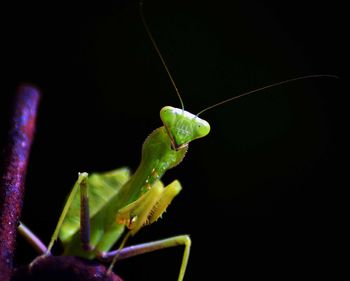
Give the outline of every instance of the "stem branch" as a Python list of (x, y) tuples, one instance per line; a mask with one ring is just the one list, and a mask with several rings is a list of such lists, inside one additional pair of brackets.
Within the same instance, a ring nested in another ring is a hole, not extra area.
[(12, 119), (7, 148), (5, 150), (3, 165), (3, 172), (0, 181), (0, 273), (0, 281), (6, 281), (10, 280), (12, 271), (12, 263), (15, 246), (17, 228), (20, 216), (22, 205), (24, 190), (24, 184), (28, 161), (29, 153), (32, 142), (34, 132), (37, 108), (40, 95), (38, 90), (32, 86), (28, 85), (21, 85), (18, 90), (15, 101), (15, 108)]

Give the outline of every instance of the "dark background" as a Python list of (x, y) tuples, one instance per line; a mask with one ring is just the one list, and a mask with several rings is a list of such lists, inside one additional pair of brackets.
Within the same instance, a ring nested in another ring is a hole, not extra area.
[[(344, 59), (345, 19), (337, 2), (301, 1), (162, 1), (148, 0), (145, 4), (145, 16), (182, 94), (186, 109), (194, 113), (216, 102), (249, 90), (294, 77), (311, 74), (338, 74), (342, 79), (321, 78), (301, 81), (274, 88), (207, 112), (201, 116), (211, 123), (212, 130), (209, 136), (192, 144), (184, 162), (166, 175), (164, 179), (167, 183), (176, 178), (180, 179), (184, 187), (160, 222), (144, 229), (131, 240), (129, 244), (154, 240), (184, 233), (192, 234), (193, 244), (186, 280), (216, 280), (243, 279), (255, 276), (279, 279), (301, 276), (334, 276), (341, 265), (335, 255), (339, 233), (337, 220), (343, 213), (342, 197), (346, 184), (342, 183), (345, 167), (342, 162), (344, 150), (341, 141), (345, 113), (341, 109), (344, 93), (339, 86), (347, 80), (342, 65)], [(1, 147), (4, 146), (13, 93), (21, 82), (29, 82), (40, 88), (43, 95), (40, 108), (37, 130), (29, 167), (22, 220), (47, 243), (53, 231), (65, 198), (80, 171), (104, 171), (126, 165), (135, 170), (139, 160), (142, 142), (151, 131), (160, 126), (159, 111), (163, 105), (180, 106), (173, 89), (141, 23), (137, 1), (119, 0), (73, 6), (69, 4), (17, 4), (1, 9), (1, 84), (0, 105)], [(182, 250), (170, 249), (120, 262), (116, 270), (127, 280), (176, 280)], [(17, 262), (28, 262), (36, 255), (23, 241), (19, 239)]]

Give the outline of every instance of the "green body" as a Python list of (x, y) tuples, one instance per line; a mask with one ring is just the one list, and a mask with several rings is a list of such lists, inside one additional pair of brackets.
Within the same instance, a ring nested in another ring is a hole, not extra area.
[[(177, 183), (178, 187), (174, 187), (174, 183), (163, 189), (160, 179), (166, 171), (180, 163), (184, 157), (190, 141), (204, 136), (209, 133), (210, 127), (207, 122), (186, 111), (166, 106), (161, 111), (161, 116), (164, 126), (155, 130), (148, 136), (143, 145), (141, 162), (135, 173), (130, 178), (128, 170), (124, 168), (104, 174), (93, 174), (88, 177), (86, 173), (81, 174), (71, 194), (72, 200), (70, 208), (62, 219), (62, 225), (58, 224), (59, 233), (58, 235), (64, 246), (64, 254), (81, 256), (88, 258), (95, 258), (97, 253), (108, 251), (120, 238), (124, 231), (125, 225), (135, 230), (130, 234), (136, 233), (143, 225), (151, 223), (157, 219), (180, 190), (181, 186)], [(84, 250), (80, 241), (80, 221), (79, 212), (80, 202), (76, 191), (83, 180), (87, 180), (90, 205), (90, 223), (91, 227), (90, 238), (91, 251)], [(141, 217), (145, 213), (143, 220), (134, 224), (134, 219)], [(162, 210), (157, 213), (160, 205)], [(166, 188), (168, 192), (161, 193)]]

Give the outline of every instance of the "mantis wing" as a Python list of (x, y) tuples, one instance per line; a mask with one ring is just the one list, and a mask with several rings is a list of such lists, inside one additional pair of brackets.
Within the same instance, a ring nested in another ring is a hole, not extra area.
[(78, 191), (81, 181), (86, 180), (89, 188), (88, 189), (90, 216), (91, 218), (108, 203), (110, 199), (114, 197), (119, 191), (122, 186), (126, 183), (130, 176), (130, 171), (126, 168), (120, 168), (109, 172), (101, 173), (94, 173), (89, 176), (85, 173), (80, 174), (78, 179), (73, 188), (71, 193), (68, 198), (65, 206), (55, 231), (56, 235), (52, 240), (56, 240), (57, 235), (64, 244), (68, 244), (72, 238), (80, 229), (80, 193)]

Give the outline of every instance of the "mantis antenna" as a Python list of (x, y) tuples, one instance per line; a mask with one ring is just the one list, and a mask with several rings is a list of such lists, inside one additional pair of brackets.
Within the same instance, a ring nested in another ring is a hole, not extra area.
[(335, 75), (321, 74), (316, 74), (314, 75), (308, 75), (294, 78), (275, 83), (253, 90), (244, 93), (227, 99), (219, 102), (204, 109), (199, 112), (196, 116), (198, 116), (204, 112), (224, 104), (243, 97), (249, 95), (253, 93), (259, 92), (267, 89), (291, 82), (292, 82), (305, 79), (316, 78), (326, 77), (331, 78), (339, 78), (339, 77)]
[[(249, 91), (244, 93), (227, 99), (205, 108), (195, 115), (197, 116), (209, 110), (224, 104), (243, 97), (255, 93), (260, 92), (269, 88), (275, 87), (284, 84), (300, 80), (308, 79), (313, 78), (320, 78), (324, 77), (333, 78), (340, 78), (336, 75), (320, 74), (316, 74), (312, 75), (307, 75), (285, 80), (261, 87), (257, 89)], [(146, 32), (163, 65), (172, 84), (180, 101), (182, 110), (184, 110), (184, 104), (178, 89), (172, 76), (163, 57), (149, 28), (145, 19), (143, 11), (143, 0), (139, 1), (139, 9), (142, 22), (146, 30)]]
[(163, 57), (149, 28), (145, 19), (143, 11), (143, 1), (140, 1), (139, 4), (139, 9), (142, 22), (146, 30), (146, 32), (148, 36), (151, 41), (153, 46), (157, 53), (163, 65), (172, 84), (180, 101), (182, 110), (184, 110), (184, 104), (178, 89), (172, 76)]

